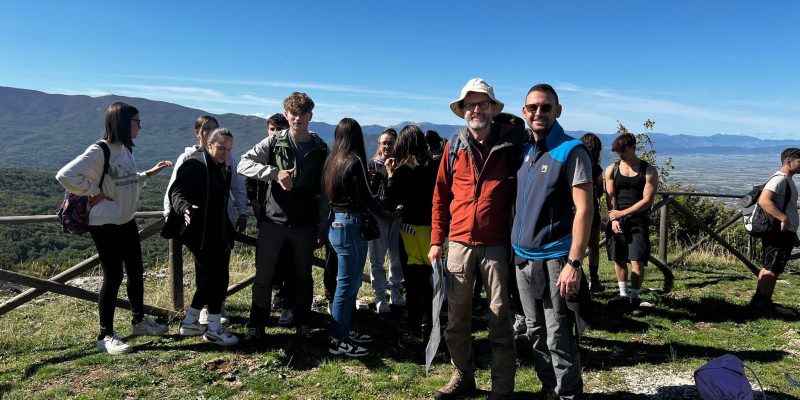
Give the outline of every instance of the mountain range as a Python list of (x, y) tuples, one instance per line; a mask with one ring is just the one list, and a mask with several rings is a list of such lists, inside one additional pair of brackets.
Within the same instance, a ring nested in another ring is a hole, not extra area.
[[(110, 95), (94, 97), (82, 95), (49, 94), (38, 91), (6, 87), (0, 88), (0, 166), (13, 166), (41, 170), (56, 170), (80, 153), (89, 145), (102, 137), (104, 112), (112, 102), (120, 101), (135, 105), (140, 111), (142, 126), (134, 151), (141, 170), (160, 160), (174, 160), (185, 148), (195, 142), (193, 131), (194, 119), (208, 112), (167, 102)], [(779, 153), (783, 148), (800, 146), (800, 140), (767, 140), (746, 136), (720, 134), (708, 136), (686, 135), (671, 135), (652, 132), (651, 137), (659, 154), (722, 154)], [(215, 115), (223, 127), (230, 128), (235, 136), (235, 153), (241, 154), (264, 138), (266, 121), (259, 117), (227, 113)], [(424, 130), (436, 130), (446, 139), (462, 126), (406, 121), (393, 125), (398, 131), (407, 124), (417, 124)], [(368, 155), (377, 146), (377, 137), (386, 127), (366, 124), (363, 128)], [(318, 133), (328, 144), (332, 145), (335, 126), (328, 123), (312, 121), (309, 129)], [(616, 134), (598, 134), (607, 149)], [(567, 131), (577, 138), (586, 131)]]

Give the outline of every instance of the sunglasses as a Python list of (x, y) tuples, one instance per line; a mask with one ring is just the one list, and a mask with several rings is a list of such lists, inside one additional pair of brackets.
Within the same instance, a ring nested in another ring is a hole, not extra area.
[(551, 104), (544, 104), (540, 105), (534, 104), (527, 104), (526, 103), (525, 108), (529, 113), (536, 113), (538, 109), (539, 110), (543, 113), (548, 113), (553, 110), (555, 106)]

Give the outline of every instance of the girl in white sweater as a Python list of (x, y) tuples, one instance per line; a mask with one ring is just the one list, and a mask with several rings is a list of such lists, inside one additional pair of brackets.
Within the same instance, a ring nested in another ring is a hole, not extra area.
[(143, 310), (143, 268), (138, 229), (133, 216), (138, 207), (140, 190), (147, 179), (174, 163), (170, 161), (161, 161), (145, 172), (138, 172), (132, 153), (133, 141), (141, 128), (138, 109), (119, 101), (109, 106), (105, 115), (105, 133), (103, 139), (110, 151), (108, 172), (101, 187), (97, 186), (103, 174), (104, 164), (103, 150), (96, 144), (89, 146), (86, 151), (67, 164), (57, 173), (56, 178), (66, 189), (75, 194), (89, 196), (90, 211), (89, 216), (89, 231), (96, 246), (101, 262), (103, 273), (103, 281), (99, 296), (100, 333), (97, 339), (98, 351), (116, 354), (131, 352), (132, 348), (118, 337), (113, 328), (116, 298), (123, 278), (123, 262), (128, 276), (127, 291), (133, 314), (132, 322), (134, 335), (162, 335), (167, 332), (167, 327), (145, 317)]

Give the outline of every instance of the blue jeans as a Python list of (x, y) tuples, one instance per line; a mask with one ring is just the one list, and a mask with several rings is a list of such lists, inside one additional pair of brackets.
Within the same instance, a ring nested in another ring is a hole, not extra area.
[(363, 222), (362, 213), (357, 212), (351, 213), (335, 213), (330, 226), (329, 235), (329, 240), (337, 255), (338, 265), (337, 283), (332, 306), (332, 314), (333, 320), (330, 331), (332, 339), (341, 340), (349, 336), (355, 315), (355, 306), (356, 298), (362, 282), (361, 277), (365, 265), (367, 253), (367, 243), (361, 233)]

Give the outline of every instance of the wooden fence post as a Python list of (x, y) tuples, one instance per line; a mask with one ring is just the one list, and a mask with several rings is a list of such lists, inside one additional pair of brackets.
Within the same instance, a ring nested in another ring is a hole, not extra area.
[(168, 243), (168, 247), (170, 263), (169, 276), (170, 292), (172, 300), (173, 309), (178, 310), (183, 309), (184, 305), (183, 274), (182, 244), (175, 239), (170, 239)]
[[(659, 236), (659, 256), (661, 263), (668, 264), (667, 256), (668, 222), (668, 213), (669, 201), (667, 201), (665, 205), (661, 208), (660, 213)], [(670, 200), (668, 196), (664, 196), (666, 200)]]

